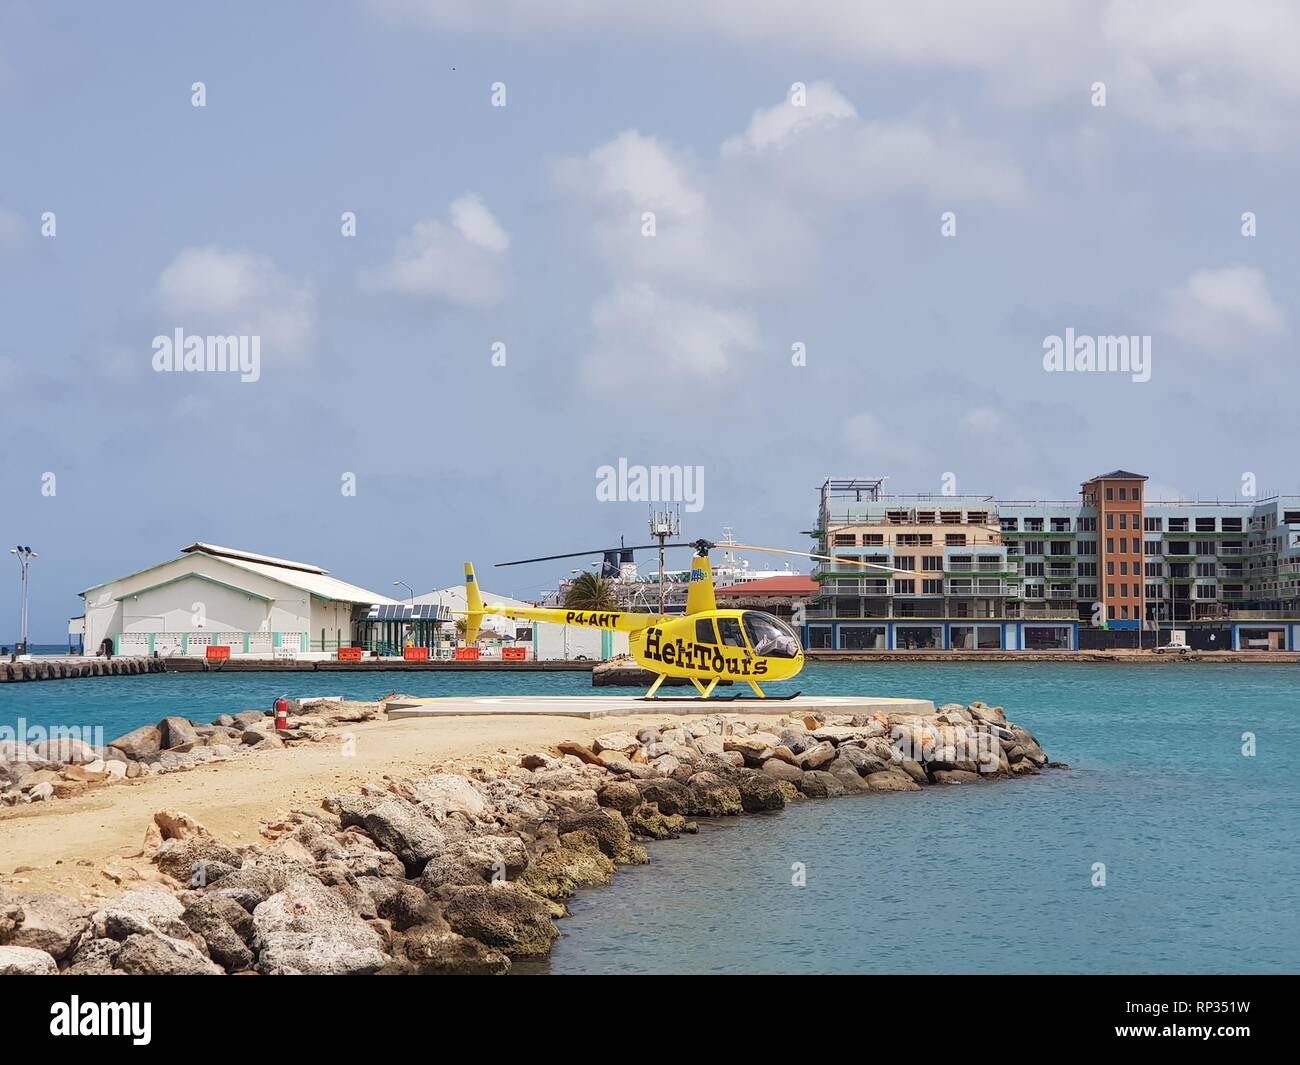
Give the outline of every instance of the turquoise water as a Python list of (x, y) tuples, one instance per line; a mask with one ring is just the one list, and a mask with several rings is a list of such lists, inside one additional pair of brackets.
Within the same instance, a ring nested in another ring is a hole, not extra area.
[[(620, 870), (613, 886), (579, 895), (549, 962), (527, 967), (557, 973), (688, 972), (1295, 972), (1300, 965), (1300, 704), (1297, 665), (1170, 664), (1154, 666), (1030, 663), (949, 664), (811, 665), (797, 681), (804, 692), (924, 696), (939, 702), (981, 699), (1001, 705), (1072, 770), (995, 784), (803, 804), (777, 814), (706, 825), (700, 837), (650, 845), (651, 865)], [(276, 694), (374, 697), (394, 689), (418, 694), (590, 692), (587, 674), (183, 674), (0, 685), (0, 722), (103, 724), (110, 735), (174, 712), (197, 718), (267, 704)], [(793, 864), (806, 866), (806, 887), (791, 886)], [(1092, 887), (1094, 863), (1105, 863), (1106, 886)], [(1240, 753), (1246, 731), (1256, 735), (1256, 756)]]

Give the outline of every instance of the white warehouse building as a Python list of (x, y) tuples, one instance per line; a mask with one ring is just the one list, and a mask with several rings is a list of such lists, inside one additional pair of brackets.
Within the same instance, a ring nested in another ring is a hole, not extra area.
[(334, 578), (318, 566), (197, 542), (183, 549), (179, 557), (79, 593), (85, 604), (84, 635), (86, 653), (97, 653), (105, 639), (112, 642), (115, 654), (204, 654), (207, 646), (229, 646), (232, 654), (329, 653), (353, 643), (354, 621), (363, 618), (372, 605), (395, 604), (395, 600)]

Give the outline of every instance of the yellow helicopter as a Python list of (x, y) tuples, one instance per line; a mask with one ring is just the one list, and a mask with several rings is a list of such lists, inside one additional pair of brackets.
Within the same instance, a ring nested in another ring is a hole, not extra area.
[[(464, 564), (467, 605), (466, 641), (474, 642), (485, 614), (628, 633), (631, 652), (639, 665), (657, 676), (643, 698), (651, 699), (667, 677), (690, 679), (702, 699), (708, 699), (720, 682), (746, 682), (758, 699), (768, 698), (759, 682), (790, 680), (804, 668), (804, 654), (798, 637), (784, 621), (764, 611), (717, 608), (709, 551), (717, 545), (702, 538), (691, 543), (663, 545), (694, 548), (685, 611), (683, 615), (664, 615), (630, 611), (531, 607), (517, 608), (483, 602), (472, 563)], [(795, 555), (917, 576), (913, 571), (852, 559), (782, 549), (727, 543), (727, 550), (746, 550)], [(597, 552), (581, 552), (497, 564), (505, 566), (583, 556)], [(794, 699), (798, 692), (781, 698)]]

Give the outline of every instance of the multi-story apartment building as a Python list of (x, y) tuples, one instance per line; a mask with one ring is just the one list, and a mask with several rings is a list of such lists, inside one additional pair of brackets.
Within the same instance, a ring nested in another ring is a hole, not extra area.
[(1191, 628), (1205, 646), (1300, 648), (1300, 496), (1222, 502), (1148, 501), (1144, 475), (1117, 470), (1084, 481), (1077, 501), (998, 501), (986, 496), (886, 496), (881, 479), (831, 479), (823, 484), (816, 537), (819, 552), (936, 574), (930, 579), (870, 570), (844, 563), (824, 563), (814, 574), (822, 593), (807, 613), (805, 636), (809, 646), (850, 649), (1079, 648), (1081, 631)]

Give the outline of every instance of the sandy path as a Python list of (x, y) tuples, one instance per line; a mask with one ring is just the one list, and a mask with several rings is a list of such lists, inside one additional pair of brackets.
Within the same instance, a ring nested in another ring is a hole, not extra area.
[(355, 753), (347, 758), (334, 738), (285, 749), (243, 753), (226, 762), (199, 766), (190, 770), (103, 786), (74, 798), (0, 809), (0, 884), (21, 892), (52, 890), (87, 899), (94, 890), (111, 894), (118, 888), (103, 875), (103, 869), (147, 868), (148, 863), (137, 857), (154, 812), (163, 808), (183, 810), (230, 844), (262, 841), (258, 823), (295, 809), (317, 809), (324, 795), (388, 775), (415, 775), (451, 759), (486, 760), (502, 751), (512, 754), (549, 748), (565, 740), (588, 741), (603, 733), (665, 722), (662, 714), (594, 719), (531, 716), (427, 718), (359, 723), (339, 728), (355, 737)]

